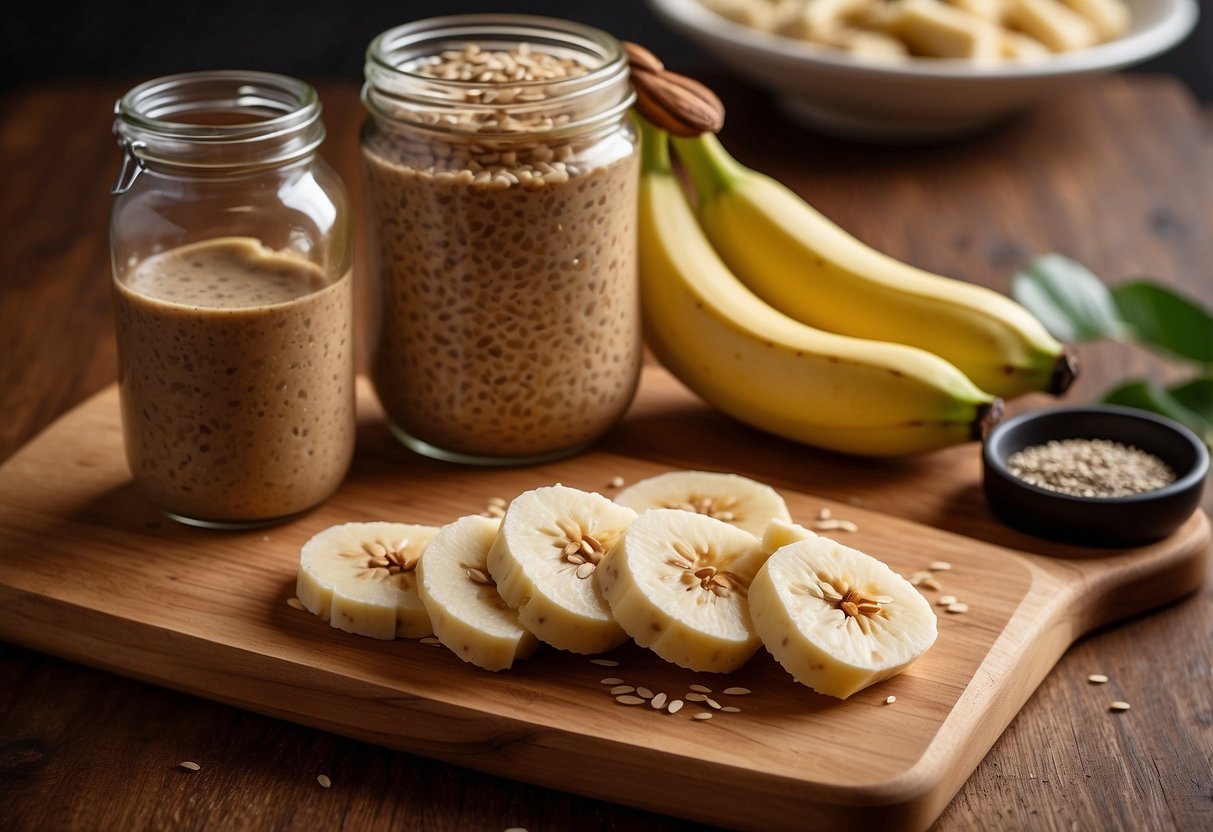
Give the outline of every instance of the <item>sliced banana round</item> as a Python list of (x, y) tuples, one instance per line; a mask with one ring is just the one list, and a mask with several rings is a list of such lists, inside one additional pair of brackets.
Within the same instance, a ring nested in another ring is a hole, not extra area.
[(597, 581), (617, 621), (634, 640), (671, 663), (697, 671), (728, 672), (743, 665), (761, 645), (751, 624), (746, 601), (749, 584), (766, 557), (757, 539), (749, 533), (706, 515), (671, 509), (652, 509), (638, 516), (599, 569)]
[(418, 594), (415, 569), (423, 550), (437, 531), (437, 527), (384, 522), (355, 522), (331, 527), (317, 534), (302, 546), (295, 593), (303, 606), (335, 627), (350, 632), (382, 639), (423, 637), (432, 633), (428, 616)]
[(631, 509), (616, 504), (601, 495), (556, 484), (522, 493), (509, 504), (487, 559), (488, 570), (506, 604), (518, 611), (518, 621), (539, 639), (555, 647), (578, 653), (598, 653), (617, 647), (627, 636), (614, 619), (591, 579), (608, 550), (637, 516)]
[(680, 509), (706, 515), (728, 523), (757, 536), (761, 535), (771, 519), (791, 520), (784, 499), (770, 486), (736, 474), (686, 470), (666, 472), (637, 482), (616, 495), (615, 501), (638, 512), (656, 508)]
[(821, 693), (844, 699), (858, 691), (897, 674), (926, 651), (935, 641), (938, 623), (929, 603), (910, 583), (878, 559), (825, 537), (814, 536), (782, 547), (769, 557), (750, 585), (749, 608), (753, 624), (767, 649), (795, 679)]
[(538, 644), (536, 638), (518, 623), (518, 614), (505, 604), (487, 570), (487, 554), (499, 530), (500, 520), (471, 514), (442, 527), (424, 550), (417, 568), (419, 594), (433, 626), (434, 633), (441, 642), (465, 661), (485, 669), (495, 671), (510, 668), (515, 660), (532, 655)]
[(773, 553), (784, 546), (803, 540), (812, 538), (817, 536), (816, 532), (790, 521), (779, 519), (774, 519), (767, 526), (762, 535), (762, 548), (769, 554)]

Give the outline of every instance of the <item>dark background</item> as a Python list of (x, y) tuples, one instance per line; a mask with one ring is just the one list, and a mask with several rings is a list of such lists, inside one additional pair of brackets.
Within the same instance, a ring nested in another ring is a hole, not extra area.
[[(337, 78), (360, 80), (364, 48), (377, 33), (389, 27), (423, 17), (466, 12), (507, 11), (558, 16), (600, 26), (619, 37), (645, 43), (659, 53), (673, 68), (688, 71), (712, 66), (710, 57), (660, 24), (643, 0), (583, 2), (547, 0), (420, 2), (416, 0), (242, 0), (141, 2), (137, 0), (42, 2), (27, 0), (7, 6), (0, 40), (0, 88), (48, 79), (101, 76), (137, 79), (174, 72), (200, 69), (237, 68), (282, 72), (314, 80)], [(1213, 102), (1213, 9), (1206, 9), (1195, 33), (1171, 53), (1138, 69), (1144, 71), (1168, 72), (1182, 77), (1198, 97)]]

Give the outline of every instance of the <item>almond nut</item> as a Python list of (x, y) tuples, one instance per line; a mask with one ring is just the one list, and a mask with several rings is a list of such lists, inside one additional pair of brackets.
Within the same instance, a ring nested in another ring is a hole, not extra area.
[(650, 50), (634, 42), (624, 41), (622, 45), (628, 58), (629, 65), (632, 70), (647, 70), (651, 72), (660, 72), (664, 70), (664, 65)]
[(632, 81), (637, 93), (636, 107), (645, 118), (674, 136), (693, 137), (705, 132), (718, 132), (724, 123), (724, 108), (718, 97), (704, 85), (686, 76), (666, 71), (656, 72), (642, 69), (633, 73)]

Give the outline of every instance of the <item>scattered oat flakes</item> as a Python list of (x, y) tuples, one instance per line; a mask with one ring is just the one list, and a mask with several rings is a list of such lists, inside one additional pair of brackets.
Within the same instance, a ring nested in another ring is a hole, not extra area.
[(704, 703), (710, 707), (716, 710), (720, 710), (722, 706), (715, 700), (709, 697), (705, 697)]
[(589, 660), (593, 664), (604, 667), (618, 667), (620, 663), (615, 660), (598, 658)]
[(503, 498), (499, 497), (490, 497), (487, 502), (488, 505), (493, 506), (505, 507), (508, 505), (508, 501)]
[(324, 774), (319, 774), (316, 779), (320, 786), (326, 789), (330, 788), (332, 784), (331, 780), (328, 776)]
[(895, 695), (890, 695), (885, 698), (884, 702), (887, 706), (894, 703), (898, 700)]
[(937, 605), (946, 607), (958, 602), (958, 599), (952, 595), (943, 595), (936, 601)]
[(642, 704), (646, 701), (639, 696), (631, 695), (621, 695), (615, 697), (617, 702), (624, 705), (637, 705)]
[(623, 683), (622, 679), (614, 677), (608, 677), (600, 680), (600, 684), (605, 685), (618, 685)]
[(682, 709), (684, 704), (683, 700), (675, 699), (668, 703), (667, 710), (670, 714), (675, 714)]
[(709, 688), (700, 684), (693, 684), (689, 686), (690, 690), (701, 693), (707, 694), (713, 691)]
[(659, 692), (651, 699), (650, 704), (651, 707), (659, 710), (664, 708), (668, 699), (667, 694), (663, 692)]
[(525, 827), (509, 827), (504, 830), (504, 832), (529, 832)]
[(654, 697), (654, 693), (646, 687), (641, 686), (636, 689), (636, 694), (641, 697), (645, 699), (651, 699)]
[(637, 690), (635, 687), (628, 685), (618, 685), (610, 689), (609, 693), (614, 696), (633, 693)]
[(721, 712), (734, 713), (738, 713), (741, 709), (737, 707), (733, 706), (725, 706), (721, 708)]
[(193, 771), (198, 771), (202, 768), (198, 763), (190, 761), (183, 761), (179, 763), (179, 767), (186, 770)]
[(1109, 677), (1103, 674), (1091, 674), (1087, 679), (1089, 683), (1097, 685), (1105, 684), (1109, 681)]
[(440, 640), (436, 637), (432, 636), (428, 636), (420, 639), (420, 643), (428, 645), (439, 645), (441, 644)]
[(693, 715), (693, 719), (698, 720), (707, 720), (712, 718), (713, 714), (709, 712), (700, 712)]
[(827, 507), (824, 507), (820, 509), (817, 520), (829, 520), (832, 515), (831, 509)]
[(306, 609), (302, 603), (298, 598), (292, 597), (287, 600), (287, 604), (294, 609), (303, 611)]
[(969, 611), (969, 607), (966, 603), (960, 602), (955, 602), (946, 607), (946, 612), (953, 614), (961, 614)]
[(695, 702), (701, 702), (705, 701), (707, 697), (704, 694), (696, 692), (687, 693), (684, 698), (688, 701)]
[(620, 476), (615, 476), (608, 482), (608, 487), (617, 489), (623, 487), (625, 483), (624, 477)]
[(930, 571), (949, 571), (952, 567), (951, 563), (946, 561), (934, 561), (927, 566)]
[(732, 696), (747, 695), (753, 692), (750, 689), (742, 687), (730, 687), (723, 690), (723, 694)]
[(1122, 712), (1130, 710), (1131, 706), (1128, 702), (1122, 701), (1114, 701), (1109, 705), (1110, 710), (1117, 712)]

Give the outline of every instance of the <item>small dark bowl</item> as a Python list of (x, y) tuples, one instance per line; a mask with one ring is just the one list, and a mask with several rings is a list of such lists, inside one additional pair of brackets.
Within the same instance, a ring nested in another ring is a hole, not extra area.
[[(1129, 408), (1103, 405), (1045, 409), (1021, 415), (996, 426), (987, 437), (983, 448), (984, 490), (992, 510), (1004, 523), (1038, 536), (1076, 544), (1117, 547), (1139, 545), (1166, 538), (1198, 508), (1209, 463), (1208, 449), (1190, 430), (1169, 419)], [(1110, 439), (1155, 455), (1174, 470), (1177, 481), (1160, 489), (1116, 498), (1091, 498), (1059, 493), (1028, 484), (1007, 470), (1007, 459), (1022, 449), (1060, 439)]]

